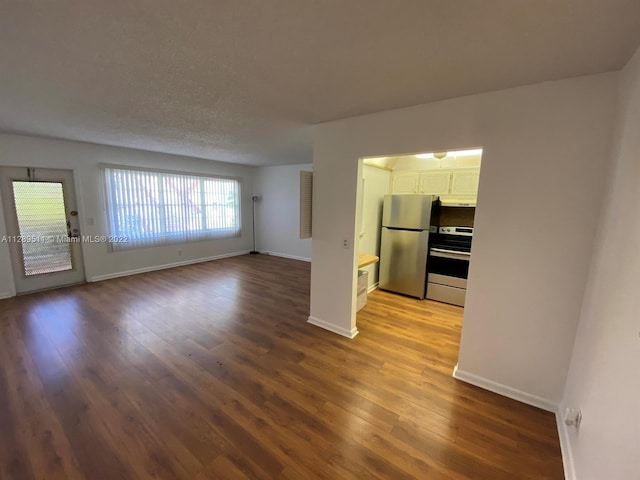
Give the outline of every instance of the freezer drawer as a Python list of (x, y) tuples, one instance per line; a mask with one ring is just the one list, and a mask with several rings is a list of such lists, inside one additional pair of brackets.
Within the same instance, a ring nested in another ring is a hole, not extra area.
[(426, 298), (429, 299), (451, 304), (460, 306), (464, 306), (466, 294), (466, 289), (437, 284), (429, 282), (427, 285)]
[(382, 228), (379, 277), (379, 288), (385, 290), (403, 294), (423, 299), (424, 295), (429, 231), (401, 230)]

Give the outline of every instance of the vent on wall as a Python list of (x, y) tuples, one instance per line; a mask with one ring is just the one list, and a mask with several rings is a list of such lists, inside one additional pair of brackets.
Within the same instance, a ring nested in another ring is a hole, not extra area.
[(312, 238), (312, 203), (313, 181), (313, 172), (301, 171), (300, 174), (300, 239)]

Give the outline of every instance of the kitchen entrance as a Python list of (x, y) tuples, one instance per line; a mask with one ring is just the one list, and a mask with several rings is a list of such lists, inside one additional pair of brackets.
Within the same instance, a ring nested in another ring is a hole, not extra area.
[(482, 148), (383, 157), (361, 158), (357, 212), (358, 254), (378, 257), (380, 261), (359, 269), (357, 300), (357, 310), (365, 307), (367, 293), (377, 288), (397, 294), (411, 303), (411, 298), (428, 299), (464, 307), (469, 267), (471, 261), (475, 214), (482, 153)]

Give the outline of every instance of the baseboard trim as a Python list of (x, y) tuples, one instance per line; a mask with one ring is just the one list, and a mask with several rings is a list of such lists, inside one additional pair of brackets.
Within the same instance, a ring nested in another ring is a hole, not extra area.
[(368, 288), (367, 293), (370, 293), (375, 290), (378, 289), (379, 283), (377, 282), (375, 283), (369, 287)]
[(562, 417), (561, 408), (558, 408), (555, 413), (560, 443), (563, 464), (565, 477), (565, 480), (576, 480), (575, 471), (575, 467), (571, 445), (569, 440), (568, 427), (564, 422)]
[(311, 258), (296, 256), (282, 253), (266, 251), (265, 250), (264, 254), (278, 257), (290, 259), (307, 262), (311, 262)]
[(352, 339), (359, 333), (356, 327), (353, 327), (350, 331), (344, 328), (325, 321), (312, 316), (308, 317), (308, 323), (332, 332), (345, 337)]
[(195, 259), (147, 267), (123, 271), (110, 274), (93, 276), (86, 281), (91, 282), (97, 282), (105, 280), (117, 278), (160, 270), (168, 269), (183, 266), (226, 258), (249, 254), (249, 250), (243, 251), (230, 253)]
[(541, 409), (554, 413), (556, 412), (559, 406), (557, 402), (522, 391), (493, 381), (488, 379), (459, 369), (457, 364), (453, 372), (453, 377), (457, 379), (484, 389)]
[(10, 298), (16, 296), (14, 293), (8, 292), (0, 292), (0, 300)]

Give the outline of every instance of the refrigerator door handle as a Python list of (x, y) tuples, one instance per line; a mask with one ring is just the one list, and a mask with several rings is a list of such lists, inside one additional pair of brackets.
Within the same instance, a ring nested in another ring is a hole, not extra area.
[(426, 231), (423, 229), (415, 229), (407, 228), (391, 227), (383, 226), (383, 228), (385, 228), (389, 230), (406, 231), (419, 232)]

